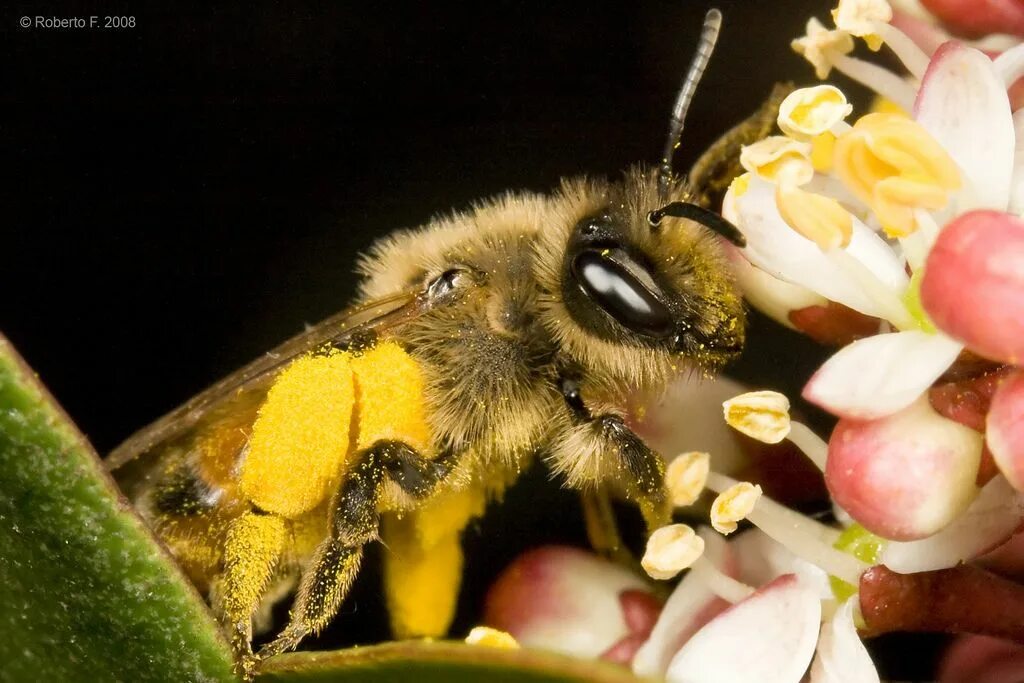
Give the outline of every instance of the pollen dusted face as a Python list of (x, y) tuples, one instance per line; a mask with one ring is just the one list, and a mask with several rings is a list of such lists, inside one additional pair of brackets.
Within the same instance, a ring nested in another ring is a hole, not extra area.
[[(618, 185), (583, 180), (563, 185), (558, 227), (544, 235), (538, 260), (539, 278), (547, 293), (547, 323), (565, 350), (586, 366), (610, 372), (616, 379), (652, 380), (689, 365), (712, 371), (740, 352), (743, 341), (743, 307), (716, 235), (692, 220), (666, 217), (657, 226), (648, 222), (648, 213), (666, 203), (658, 196), (655, 172), (633, 168)], [(676, 187), (671, 194), (683, 195), (683, 187)]]

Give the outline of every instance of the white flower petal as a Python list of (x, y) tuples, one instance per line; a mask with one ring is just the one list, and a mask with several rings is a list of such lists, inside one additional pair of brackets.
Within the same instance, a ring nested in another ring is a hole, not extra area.
[(929, 334), (919, 331), (907, 331), (873, 336), (856, 341), (837, 352), (814, 374), (804, 389), (803, 398), (839, 416), (857, 419), (876, 419), (896, 412), (912, 404), (954, 361), (962, 348), (961, 344), (941, 334)]
[(1017, 492), (1002, 476), (997, 476), (988, 483), (966, 511), (950, 524), (934, 535), (917, 541), (887, 543), (880, 557), (880, 562), (895, 572), (911, 573), (948, 568), (983, 554), (1004, 542), (1019, 528), (1024, 518), (1024, 493)]
[(747, 302), (755, 308), (785, 326), (796, 329), (788, 317), (790, 312), (813, 306), (824, 306), (828, 301), (822, 296), (805, 288), (780, 279), (752, 265), (740, 254), (735, 259), (731, 259), (732, 270)]
[(876, 669), (863, 643), (857, 633), (853, 618), (854, 597), (846, 601), (829, 621), (823, 625), (817, 648), (817, 655), (812, 665), (810, 683), (878, 683), (880, 679)]
[[(748, 190), (736, 200), (739, 227), (746, 237), (747, 245), (743, 252), (747, 259), (755, 266), (775, 277), (803, 287), (868, 315), (884, 317), (885, 312), (852, 278), (838, 271), (835, 265), (817, 245), (792, 230), (783, 220), (776, 207), (774, 185), (751, 177)], [(908, 280), (901, 261), (881, 237), (854, 217), (852, 237), (846, 251), (860, 262), (883, 283), (899, 291), (906, 287)]]
[[(784, 546), (770, 537), (759, 529), (753, 528), (738, 535), (730, 545), (730, 549), (734, 553), (739, 564), (738, 578), (743, 582), (752, 585), (763, 585), (781, 576), (788, 574), (795, 575), (805, 586), (814, 590), (820, 599), (830, 599), (834, 597), (828, 574), (817, 566), (795, 555)], [(831, 545), (831, 539), (821, 539)]]
[(671, 683), (735, 683), (739, 681), (757, 681), (761, 683), (798, 683), (809, 665), (818, 636), (821, 616), (821, 604), (814, 590), (806, 586), (793, 575), (785, 575), (769, 584), (715, 618), (694, 635), (671, 661), (665, 678)]
[[(635, 654), (632, 665), (635, 675), (649, 677), (660, 677), (664, 675), (672, 658), (684, 643), (705, 624), (729, 605), (717, 597), (699, 576), (689, 573), (680, 582), (667, 601), (648, 639)], [(705, 540), (704, 556), (721, 570), (726, 571), (733, 555), (724, 538), (706, 527), (702, 527), (697, 533)]]
[(1008, 209), (1012, 214), (1021, 215), (1024, 211), (1024, 109), (1020, 109), (1013, 116), (1015, 134), (1014, 164)]
[(1013, 168), (1014, 132), (1008, 95), (1005, 87), (991, 60), (982, 52), (952, 41), (943, 45), (932, 59), (915, 104), (915, 119), (926, 128), (956, 161), (965, 177), (958, 208), (961, 212), (976, 208), (1006, 209), (1010, 191), (1010, 181)]
[(1003, 79), (1004, 87), (1008, 89), (1020, 78), (1024, 75), (1024, 44), (1016, 44), (1014, 47), (1007, 49), (992, 60), (997, 73)]

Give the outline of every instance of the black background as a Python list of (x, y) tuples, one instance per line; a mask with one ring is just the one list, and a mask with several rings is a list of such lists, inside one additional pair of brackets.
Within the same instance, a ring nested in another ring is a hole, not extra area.
[[(0, 187), (0, 326), (102, 452), (215, 379), (346, 304), (354, 290), (354, 260), (376, 237), (506, 189), (546, 190), (569, 174), (613, 175), (633, 162), (657, 160), (671, 104), (694, 47), (706, 3), (678, 0), (618, 5), (492, 2), (454, 7), (338, 3), (314, 10), (285, 4), (250, 5), (243, 9), (162, 9), (81, 3), (6, 7), (0, 14), (0, 163), (7, 171)], [(719, 1), (726, 17), (722, 39), (691, 113), (678, 165), (683, 168), (718, 134), (756, 107), (777, 79), (809, 84), (814, 74), (788, 47), (812, 12), (825, 20), (830, 1), (767, 2)], [(571, 499), (536, 473), (511, 494), (510, 512), (494, 512), (468, 540), (468, 580), (457, 629), (469, 628), (482, 591), (496, 571), (523, 548), (543, 541), (580, 540), (580, 523)], [(753, 319), (749, 351), (734, 373), (795, 394), (823, 353), (761, 318)], [(382, 609), (375, 580), (364, 579), (344, 610), (346, 624), (320, 639), (320, 646), (380, 638)], [(135, 29), (21, 29), (21, 15), (79, 16), (134, 15)], [(898, 655), (889, 666), (893, 676), (909, 675)]]

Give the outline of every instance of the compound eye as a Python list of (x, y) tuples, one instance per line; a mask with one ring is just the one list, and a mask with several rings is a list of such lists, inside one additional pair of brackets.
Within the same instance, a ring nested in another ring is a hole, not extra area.
[[(643, 335), (660, 338), (669, 336), (673, 330), (673, 320), (669, 310), (658, 297), (659, 291), (648, 273), (621, 248), (606, 249), (586, 249), (574, 257), (571, 268), (574, 277), (588, 298), (626, 328)], [(641, 279), (648, 281), (647, 286)]]

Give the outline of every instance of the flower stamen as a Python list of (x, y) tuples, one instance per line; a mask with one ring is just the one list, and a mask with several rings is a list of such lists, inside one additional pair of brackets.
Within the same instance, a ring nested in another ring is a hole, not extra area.
[(753, 510), (762, 493), (761, 487), (747, 482), (737, 482), (719, 494), (711, 506), (710, 516), (711, 524), (716, 531), (726, 535), (733, 533), (738, 527), (738, 522), (746, 518)]
[(691, 566), (704, 552), (704, 540), (687, 524), (673, 524), (656, 529), (649, 537), (641, 564), (647, 574), (657, 580), (669, 580), (681, 571)]

